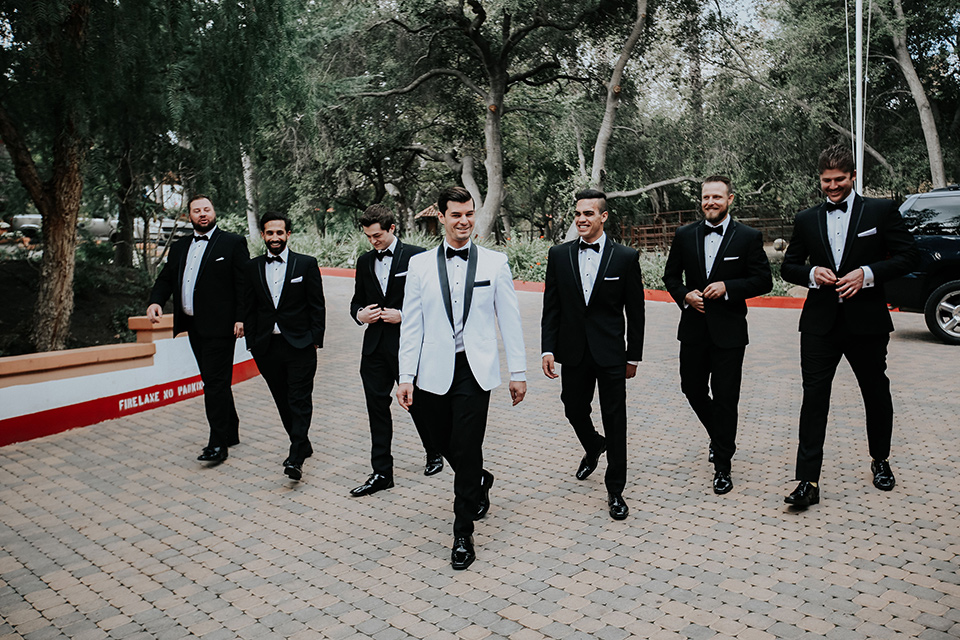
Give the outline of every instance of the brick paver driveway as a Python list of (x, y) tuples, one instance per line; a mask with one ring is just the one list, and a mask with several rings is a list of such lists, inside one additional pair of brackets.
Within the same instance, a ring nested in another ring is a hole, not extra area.
[(452, 473), (424, 478), (415, 430), (395, 402), (396, 488), (357, 500), (346, 493), (367, 476), (369, 439), (358, 371), (361, 330), (347, 316), (352, 280), (327, 277), (328, 331), (318, 370), (312, 437), (316, 451), (300, 484), (287, 481), (280, 468), (287, 446), (272, 401), (260, 377), (236, 386), (243, 442), (219, 468), (205, 469), (193, 460), (206, 438), (201, 398), (0, 450), (0, 638), (377, 638), (602, 638), (813, 638), (960, 638), (958, 442), (960, 350), (933, 342), (917, 315), (898, 314), (889, 357), (896, 413), (893, 464), (899, 483), (892, 493), (878, 492), (870, 483), (861, 401), (850, 369), (841, 364), (831, 409), (821, 504), (805, 512), (791, 512), (781, 500), (791, 489), (799, 390), (797, 310), (754, 309), (749, 313), (753, 341), (747, 352), (733, 493), (718, 497), (711, 492), (706, 437), (678, 389), (675, 305), (649, 302), (645, 360), (628, 388), (630, 475), (625, 496), (632, 511), (627, 521), (613, 522), (607, 514), (601, 469), (584, 483), (573, 478), (581, 453), (559, 403), (559, 381), (547, 381), (539, 371), (539, 294), (521, 293), (530, 380), (528, 400), (510, 409), (505, 386), (494, 392), (485, 447), (487, 465), (496, 475), (491, 512), (477, 527), (478, 560), (468, 571), (455, 573), (449, 566), (452, 519)]

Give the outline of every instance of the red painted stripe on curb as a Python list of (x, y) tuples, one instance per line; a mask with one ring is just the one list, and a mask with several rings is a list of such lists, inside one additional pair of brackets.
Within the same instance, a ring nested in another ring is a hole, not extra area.
[[(147, 388), (11, 418), (0, 420), (0, 446), (42, 437), (171, 404), (200, 395), (203, 391), (200, 375), (165, 383)], [(233, 385), (254, 377), (259, 373), (253, 358), (234, 365), (232, 379)]]
[[(801, 298), (774, 296), (747, 299), (747, 307), (783, 308), (788, 309), (801, 309), (806, 298)], [(514, 280), (515, 291), (543, 293), (544, 289), (544, 283), (530, 281)], [(333, 277), (355, 277), (355, 269), (321, 267), (321, 274)], [(645, 289), (645, 300), (660, 302), (674, 302), (667, 291)]]

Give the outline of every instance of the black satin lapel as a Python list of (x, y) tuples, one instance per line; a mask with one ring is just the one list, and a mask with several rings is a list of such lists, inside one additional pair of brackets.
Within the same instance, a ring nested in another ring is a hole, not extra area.
[(437, 251), (437, 264), (439, 280), (439, 284), (446, 312), (452, 329), (455, 326), (453, 318), (452, 303), (449, 288), (444, 247), (442, 242)]
[(263, 290), (268, 300), (272, 303), (272, 295), (266, 280), (265, 273), (266, 261), (264, 256), (258, 257), (257, 272), (258, 272)]
[[(375, 289), (379, 294), (382, 302), (385, 297), (380, 285), (376, 270), (376, 264), (378, 257), (376, 250), (374, 251), (369, 262), (369, 271), (371, 279), (376, 285)], [(389, 286), (389, 277), (388, 279), (388, 288)]]
[(471, 243), (467, 268), (464, 303), (463, 318), (463, 326), (465, 327), (471, 305), (478, 260), (478, 250), (475, 244)]
[(864, 201), (860, 196), (855, 196), (851, 209), (851, 213), (843, 252), (841, 256), (841, 264), (837, 267), (842, 268), (847, 261), (858, 232), (860, 220), (862, 216)]
[(289, 284), (295, 271), (296, 263), (296, 257), (292, 252), (288, 253), (288, 258), (282, 287), (280, 297), (278, 301), (277, 309), (283, 301), (288, 289)]
[(200, 265), (198, 269), (197, 277), (198, 281), (202, 273), (213, 252), (213, 249), (217, 241), (222, 234), (222, 232), (218, 229), (211, 235), (206, 249), (201, 259)]
[(386, 299), (386, 295), (390, 293), (391, 288), (393, 287), (396, 274), (399, 270), (399, 266), (403, 249), (403, 243), (398, 241), (396, 250), (392, 256), (391, 265), (388, 276), (388, 280), (386, 290), (383, 294), (384, 301)]
[(576, 298), (585, 305), (582, 293), (583, 289), (583, 285), (581, 275), (579, 269), (579, 240), (576, 240), (570, 243), (570, 248), (569, 255), (570, 265), (577, 287), (577, 294)]
[(822, 204), (817, 217), (821, 238), (824, 248), (826, 254), (833, 271), (835, 272), (839, 269), (834, 260), (834, 254), (829, 241), (826, 220), (827, 214), (825, 204)]
[(697, 226), (695, 230), (695, 247), (699, 268), (698, 272), (705, 283), (707, 280), (705, 257), (705, 222), (701, 221)]
[(716, 274), (717, 272), (718, 263), (722, 262), (724, 256), (736, 232), (736, 222), (731, 219), (726, 231), (723, 235), (717, 254), (715, 258), (713, 268), (710, 274)]
[(592, 301), (593, 296), (598, 288), (599, 283), (603, 282), (609, 265), (612, 259), (614, 251), (614, 246), (612, 241), (607, 236), (603, 249), (603, 253), (598, 268), (594, 285), (590, 293), (590, 300), (587, 304)]

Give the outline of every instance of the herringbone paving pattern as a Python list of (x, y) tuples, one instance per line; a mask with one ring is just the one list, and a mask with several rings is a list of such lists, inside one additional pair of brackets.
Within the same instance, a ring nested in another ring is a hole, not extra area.
[(896, 410), (893, 463), (899, 485), (889, 494), (871, 487), (859, 390), (847, 365), (841, 365), (834, 391), (820, 504), (803, 513), (789, 510), (781, 500), (791, 489), (799, 397), (797, 310), (753, 309), (750, 313), (752, 343), (747, 352), (733, 493), (714, 496), (705, 435), (678, 389), (675, 305), (648, 302), (646, 350), (638, 378), (628, 383), (630, 476), (625, 496), (632, 512), (622, 523), (608, 517), (601, 469), (584, 483), (572, 477), (582, 454), (559, 404), (559, 384), (539, 373), (539, 294), (521, 293), (530, 382), (528, 400), (511, 409), (505, 385), (493, 394), (485, 448), (486, 465), (496, 474), (490, 513), (476, 528), (478, 560), (467, 572), (453, 572), (449, 566), (452, 520), (452, 473), (423, 478), (418, 440), (409, 420), (395, 404), (396, 488), (356, 500), (346, 493), (368, 475), (369, 438), (358, 372), (361, 330), (347, 317), (351, 280), (327, 277), (328, 329), (317, 378), (312, 438), (317, 454), (306, 463), (304, 482), (292, 483), (280, 471), (287, 445), (269, 394), (260, 377), (236, 386), (242, 441), (223, 465), (208, 470), (193, 460), (207, 437), (200, 399), (0, 449), (0, 638), (186, 638), (463, 638), (563, 639), (572, 638), (833, 638), (839, 640), (912, 637), (960, 638), (958, 381), (960, 350), (933, 342), (917, 315), (897, 314), (889, 358)]

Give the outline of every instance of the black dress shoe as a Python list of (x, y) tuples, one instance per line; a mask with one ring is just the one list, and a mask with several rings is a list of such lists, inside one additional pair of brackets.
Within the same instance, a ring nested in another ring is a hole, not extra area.
[(201, 454), (197, 459), (198, 461), (207, 462), (220, 463), (226, 460), (228, 456), (228, 448), (224, 446), (218, 447), (204, 447)]
[(732, 490), (733, 486), (731, 478), (730, 472), (717, 470), (713, 480), (713, 489), (714, 493), (720, 495), (725, 494)]
[(372, 473), (363, 484), (351, 490), (350, 495), (357, 497), (363, 496), (375, 493), (381, 490), (394, 487), (394, 482), (392, 478), (378, 473)]
[(457, 536), (454, 540), (451, 557), (452, 568), (455, 570), (463, 570), (470, 566), (476, 558), (472, 536)]
[(432, 476), (443, 470), (443, 459), (440, 453), (426, 453), (426, 461), (424, 469), (424, 476)]
[(873, 483), (876, 488), (885, 491), (890, 491), (895, 487), (896, 481), (888, 460), (877, 461), (879, 460), (873, 460), (871, 466), (871, 470), (873, 474)]
[(620, 494), (609, 493), (608, 496), (609, 511), (612, 518), (616, 520), (624, 520), (627, 516), (629, 512), (629, 508)]
[(806, 481), (801, 481), (796, 489), (789, 495), (785, 497), (784, 501), (796, 507), (807, 507), (811, 505), (819, 503), (819, 488)]
[(302, 477), (302, 463), (293, 463), (288, 459), (283, 463), (284, 473), (292, 479), (299, 481)]
[(493, 474), (483, 469), (481, 476), (481, 497), (478, 506), (478, 511), (473, 520), (480, 520), (487, 514), (490, 504), (489, 492), (494, 480)]
[(606, 442), (603, 438), (600, 446), (595, 452), (585, 454), (576, 473), (577, 480), (584, 480), (592, 474), (597, 467), (600, 455), (606, 451)]

